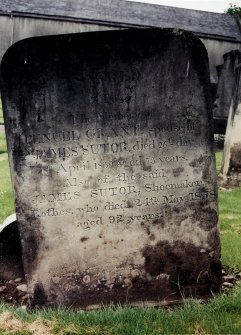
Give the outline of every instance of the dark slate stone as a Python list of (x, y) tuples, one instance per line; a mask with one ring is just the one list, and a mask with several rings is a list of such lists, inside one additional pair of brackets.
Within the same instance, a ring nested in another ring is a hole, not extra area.
[(200, 41), (192, 35), (181, 31), (144, 29), (140, 30), (77, 34), (27, 39), (17, 43), (8, 50), (2, 62), (3, 104), (17, 215), (22, 244), (24, 265), (32, 305), (56, 305), (61, 304), (91, 308), (112, 302), (139, 305), (143, 303), (158, 305), (180, 298), (180, 292), (186, 296), (204, 297), (212, 291), (219, 290), (221, 274), (218, 224), (215, 162), (212, 143), (208, 60), (206, 50)]

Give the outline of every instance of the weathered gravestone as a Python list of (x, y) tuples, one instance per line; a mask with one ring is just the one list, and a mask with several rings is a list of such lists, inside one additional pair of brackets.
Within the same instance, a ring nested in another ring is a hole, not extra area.
[(226, 132), (227, 121), (229, 113), (235, 94), (237, 87), (237, 79), (235, 73), (237, 69), (237, 64), (239, 64), (239, 59), (241, 54), (239, 50), (234, 50), (225, 54), (223, 58), (224, 63), (216, 68), (219, 74), (218, 78), (218, 82), (216, 94), (216, 98), (214, 104), (213, 110), (213, 114), (215, 121), (216, 126), (217, 134), (225, 134)]
[(14, 213), (6, 218), (2, 224), (0, 224), (0, 281), (1, 283), (7, 280), (9, 281), (18, 278), (22, 278), (24, 277), (22, 261), (21, 252), (21, 248), (17, 224), (16, 219), (16, 214)]
[(241, 184), (241, 85), (240, 81), (241, 71), (241, 53), (238, 49), (229, 53), (224, 56), (224, 65), (223, 65), (219, 81), (217, 95), (218, 93), (217, 105), (216, 109), (220, 114), (222, 113), (228, 115), (228, 119), (226, 131), (223, 159), (219, 181), (221, 186), (229, 187), (240, 186)]
[(207, 55), (202, 43), (190, 34), (168, 30), (134, 30), (34, 38), (20, 42), (11, 47), (5, 56), (2, 65), (4, 110), (17, 213), (21, 238), (24, 266), (32, 305), (64, 304), (85, 307), (96, 307), (109, 302), (128, 302), (134, 305), (144, 302), (157, 305), (178, 298), (183, 293), (187, 296), (203, 295), (220, 288), (220, 262), (215, 167), (210, 126), (209, 78)]

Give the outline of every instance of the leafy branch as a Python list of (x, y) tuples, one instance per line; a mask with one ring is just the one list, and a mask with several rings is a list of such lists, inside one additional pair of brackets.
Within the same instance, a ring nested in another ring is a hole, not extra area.
[(241, 7), (236, 6), (236, 4), (234, 4), (230, 3), (229, 5), (231, 6), (226, 10), (225, 11), (226, 14), (234, 15), (238, 15), (241, 19)]

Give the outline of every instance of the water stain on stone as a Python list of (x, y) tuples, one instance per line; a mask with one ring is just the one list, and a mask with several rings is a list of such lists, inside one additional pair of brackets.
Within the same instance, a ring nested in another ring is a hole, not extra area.
[(183, 167), (180, 167), (173, 169), (173, 175), (174, 177), (178, 177), (184, 170), (184, 168)]
[(209, 253), (201, 253), (199, 248), (190, 243), (186, 243), (182, 241), (175, 241), (175, 243), (171, 243), (168, 241), (159, 241), (153, 246), (146, 246), (143, 250), (143, 255), (145, 259), (145, 270), (152, 276), (156, 276), (163, 272), (170, 276), (170, 281), (175, 285), (179, 284), (182, 285), (193, 285), (193, 283), (211, 285), (213, 289), (219, 289), (221, 277), (221, 264), (218, 258), (211, 260)]
[(206, 231), (210, 231), (211, 229), (217, 225), (218, 219), (218, 215), (216, 210), (209, 207), (205, 208), (205, 210), (204, 211), (203, 206), (200, 206), (200, 212), (198, 211), (196, 207), (195, 206), (194, 219), (200, 222), (199, 224), (200, 228)]
[(143, 156), (140, 157), (140, 162), (143, 169), (143, 171), (147, 171), (148, 172), (152, 171), (152, 167), (151, 166), (146, 164), (145, 159), (144, 160)]
[(209, 232), (209, 234), (207, 238), (207, 243), (211, 246), (212, 246), (213, 251), (214, 250), (216, 250), (216, 253), (220, 252), (220, 244), (219, 231), (217, 228), (213, 229)]
[(205, 161), (203, 156), (201, 155), (199, 158), (195, 159), (191, 162), (190, 163), (189, 165), (193, 167), (195, 167), (199, 168)]
[(211, 162), (212, 161), (208, 162), (210, 161), (206, 162), (206, 163), (203, 169), (202, 176), (203, 180), (211, 180), (212, 178), (212, 173), (214, 171), (210, 168)]
[(33, 298), (31, 304), (32, 307), (42, 306), (46, 304), (47, 304), (48, 300), (47, 296), (45, 292), (42, 284), (40, 283), (39, 283), (35, 285), (33, 292)]
[[(18, 226), (22, 249), (22, 255), (25, 272), (29, 275), (38, 267), (38, 260), (37, 256), (42, 247), (43, 242), (44, 240), (44, 236), (40, 229), (40, 221), (38, 218), (34, 218), (26, 214), (25, 214), (23, 222), (20, 217), (19, 222), (20, 223)], [(21, 212), (21, 208), (25, 208), (23, 209), (26, 210), (26, 205), (21, 203), (17, 198), (16, 208), (19, 214)]]
[(153, 225), (157, 225), (161, 227), (162, 228), (164, 228), (165, 224), (165, 222), (164, 218), (157, 218), (159, 219), (154, 219), (152, 222)]
[(202, 172), (202, 177), (205, 181), (206, 180), (212, 179), (212, 175), (211, 162), (212, 162), (210, 158), (210, 157), (203, 156), (201, 155), (200, 157), (192, 161), (189, 165), (194, 168), (195, 172), (203, 171)]
[(129, 208), (133, 208), (134, 206), (132, 201), (128, 200), (127, 201), (127, 207)]
[(148, 235), (152, 234), (151, 233), (149, 226), (144, 226), (145, 230), (147, 234)]
[(82, 242), (84, 242), (88, 240), (90, 238), (87, 237), (83, 237), (79, 240)]
[(14, 169), (18, 175), (18, 176), (23, 178), (22, 174), (23, 172), (23, 162), (25, 162), (25, 158), (23, 159), (24, 155), (25, 157), (24, 148), (22, 144), (21, 145), (20, 137), (16, 136), (14, 140), (13, 147), (13, 161)]
[(231, 148), (230, 153), (230, 162), (229, 166), (230, 166), (228, 173), (229, 176), (230, 174), (230, 172), (241, 172), (241, 150), (239, 145), (237, 144), (236, 144)]

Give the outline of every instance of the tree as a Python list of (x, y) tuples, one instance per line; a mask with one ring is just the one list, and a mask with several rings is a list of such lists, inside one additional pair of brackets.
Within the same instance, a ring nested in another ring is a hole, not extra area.
[(241, 18), (241, 7), (236, 6), (236, 4), (234, 4), (230, 3), (230, 7), (226, 10), (225, 11), (226, 14), (237, 15)]

